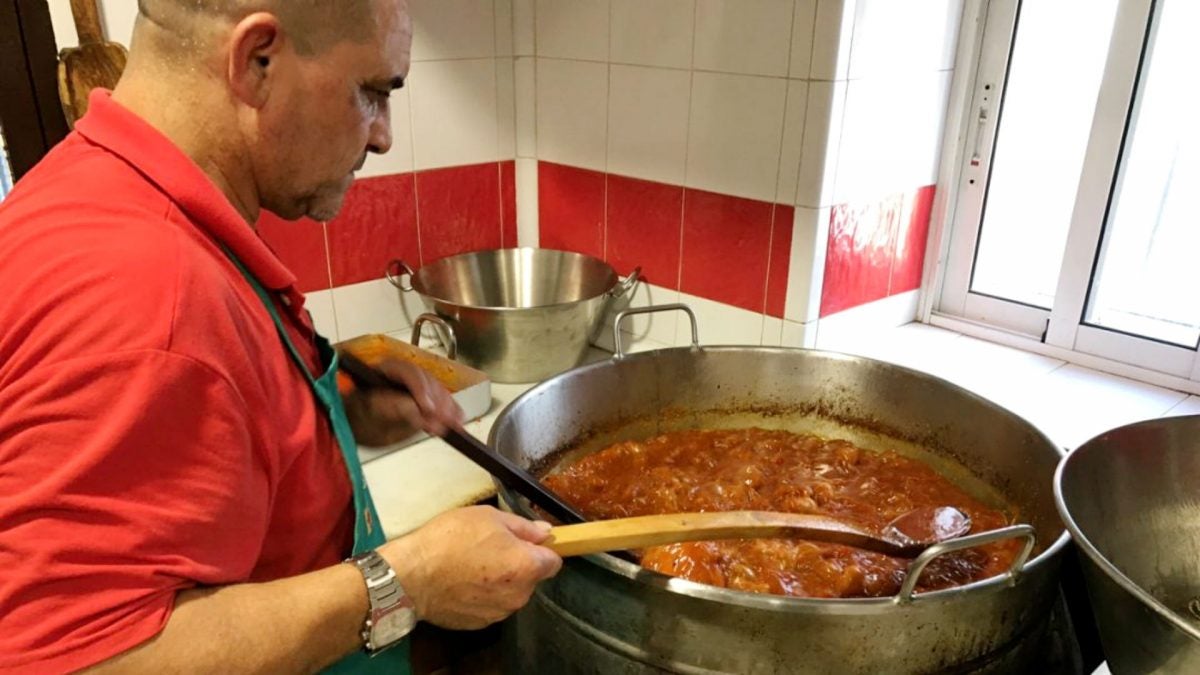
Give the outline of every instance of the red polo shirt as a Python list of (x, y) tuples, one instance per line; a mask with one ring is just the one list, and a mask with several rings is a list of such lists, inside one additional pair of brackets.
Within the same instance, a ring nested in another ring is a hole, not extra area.
[(274, 290), (294, 342), (317, 369), (315, 344), (293, 276), (202, 171), (161, 133), (102, 93), (92, 95), (89, 112), (72, 133), (20, 182), (0, 208), (0, 671), (63, 671), (93, 664), (148, 640), (166, 624), (177, 592), (191, 587), (276, 579), (337, 563), (349, 553), (353, 537), (352, 491), (340, 452), (303, 376), (287, 356), (266, 309), (220, 247), (229, 247), (267, 288)]

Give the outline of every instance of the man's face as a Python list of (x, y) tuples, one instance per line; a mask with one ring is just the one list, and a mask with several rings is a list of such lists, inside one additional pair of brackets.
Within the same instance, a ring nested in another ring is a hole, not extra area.
[(324, 222), (333, 218), (341, 207), (355, 171), (361, 168), (368, 152), (385, 153), (391, 145), (389, 94), (406, 79), (410, 64), (411, 26), (403, 0), (380, 0), (374, 3), (375, 33), (366, 41), (343, 40), (318, 54), (304, 57), (289, 53), (276, 60), (271, 94), (259, 117), (260, 136), (254, 163), (262, 206), (289, 220), (305, 216)]

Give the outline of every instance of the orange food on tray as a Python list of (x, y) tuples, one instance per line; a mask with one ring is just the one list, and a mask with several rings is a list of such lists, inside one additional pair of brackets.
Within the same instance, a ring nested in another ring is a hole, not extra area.
[[(594, 520), (664, 513), (703, 511), (768, 510), (829, 515), (877, 532), (897, 516), (923, 506), (954, 506), (971, 517), (973, 533), (1010, 525), (1009, 516), (976, 500), (925, 464), (894, 452), (871, 452), (847, 442), (775, 430), (747, 429), (673, 432), (647, 440), (620, 442), (544, 478), (546, 484)], [(640, 553), (643, 567), (710, 585), (757, 592), (806, 597), (876, 597), (896, 594), (910, 561), (844, 546), (780, 538), (681, 543), (648, 548)], [(940, 556), (926, 568), (917, 587), (919, 591), (957, 586), (1004, 572), (1020, 550), (1018, 543), (1007, 541)]]
[[(432, 375), (453, 393), (466, 388), (476, 383), (450, 360), (409, 344), (383, 335), (373, 334), (363, 336), (338, 345), (339, 349), (348, 351), (370, 365), (374, 365), (388, 358), (407, 361), (416, 365)], [(339, 372), (339, 389), (344, 393), (353, 389), (353, 384), (345, 374)]]

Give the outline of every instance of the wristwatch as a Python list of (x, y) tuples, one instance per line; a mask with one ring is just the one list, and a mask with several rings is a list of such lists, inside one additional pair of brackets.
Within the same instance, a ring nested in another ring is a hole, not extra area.
[(367, 653), (374, 655), (396, 644), (416, 627), (418, 620), (414, 604), (398, 582), (395, 572), (387, 561), (375, 551), (371, 550), (348, 560), (354, 564), (362, 574), (366, 583), (370, 607), (361, 634)]

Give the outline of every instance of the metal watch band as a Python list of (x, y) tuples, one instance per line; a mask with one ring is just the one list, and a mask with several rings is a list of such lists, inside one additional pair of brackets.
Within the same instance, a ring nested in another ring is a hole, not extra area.
[(350, 559), (361, 572), (366, 583), (369, 602), (369, 610), (361, 635), (368, 653), (387, 648), (390, 644), (375, 644), (373, 638), (373, 629), (378, 618), (401, 605), (405, 604), (408, 599), (396, 576), (395, 572), (387, 561), (375, 551), (371, 550)]

